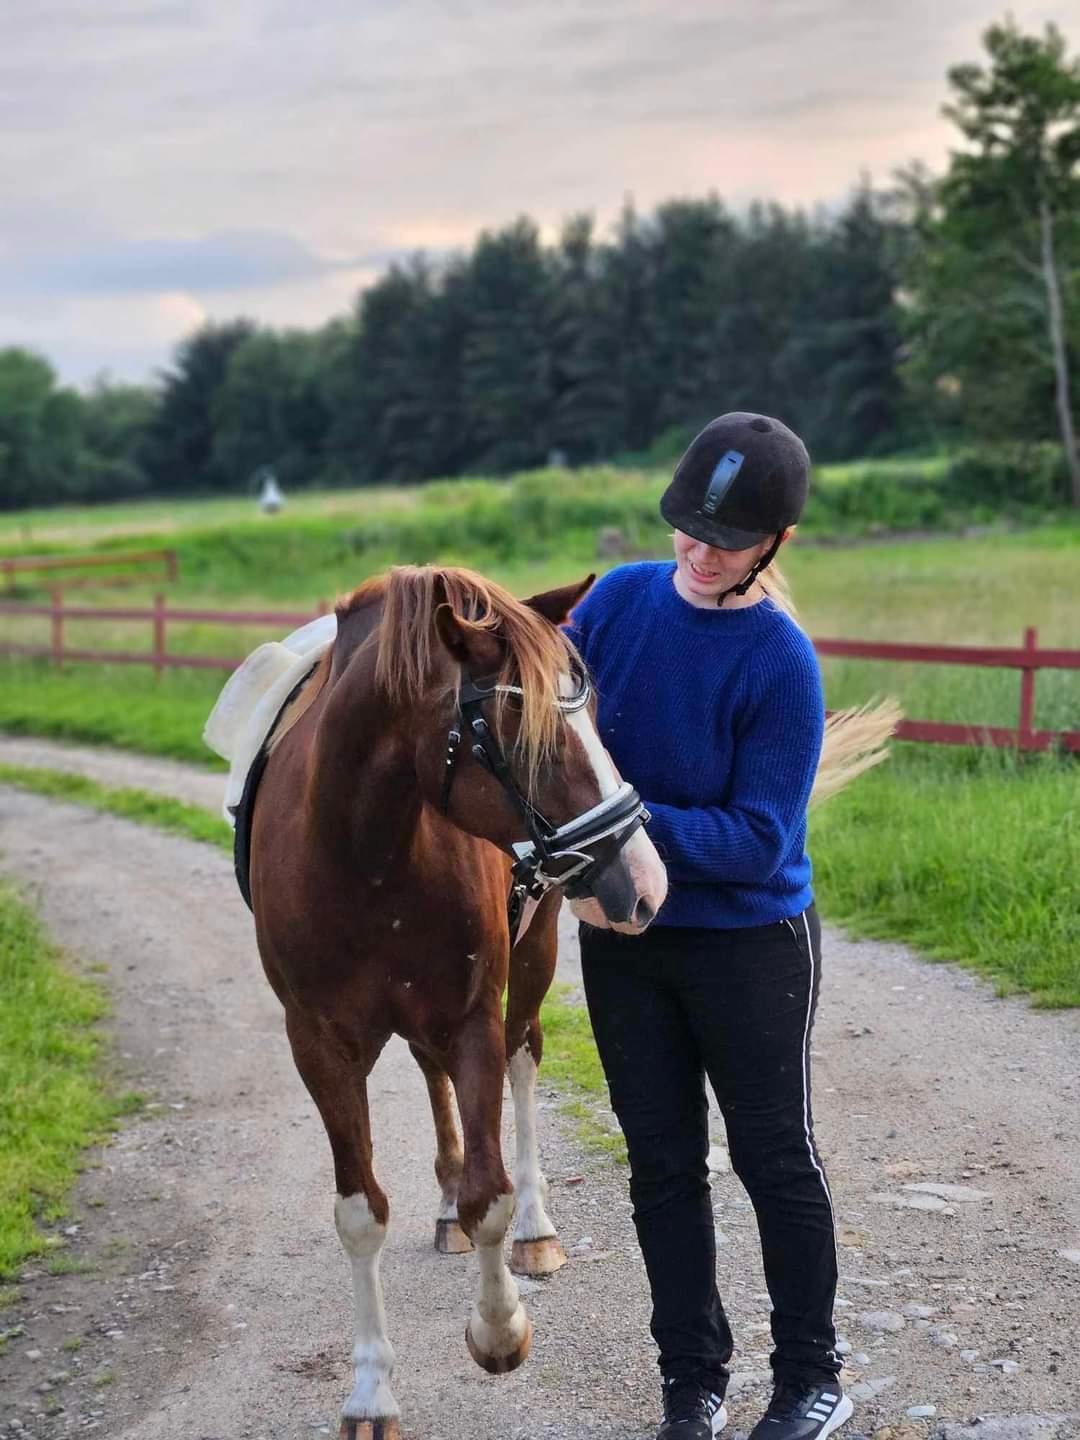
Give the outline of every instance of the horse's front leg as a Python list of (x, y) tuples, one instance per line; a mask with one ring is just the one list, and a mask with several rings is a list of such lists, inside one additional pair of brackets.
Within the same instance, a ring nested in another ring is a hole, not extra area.
[(328, 1044), (325, 1031), (292, 1009), (287, 1012), (287, 1030), (296, 1066), (319, 1110), (332, 1148), (337, 1190), (334, 1207), (335, 1226), (352, 1268), (355, 1314), (352, 1356), (355, 1382), (343, 1408), (339, 1440), (399, 1440), (398, 1406), (390, 1385), (395, 1357), (388, 1335), (379, 1268), (389, 1220), (389, 1202), (374, 1176), (366, 1079), (382, 1041), (372, 1043), (370, 1059), (360, 1063), (335, 1053)]
[(463, 1229), (477, 1251), (480, 1276), (479, 1290), (465, 1334), (469, 1351), (480, 1366), (493, 1375), (512, 1371), (524, 1361), (531, 1346), (532, 1328), (503, 1255), (503, 1244), (514, 1210), (514, 1192), (502, 1162), (500, 1128), (505, 1052), (496, 996), (472, 1013), (453, 1043), (449, 1069), (455, 1085), (465, 1142), (464, 1166), (458, 1196), (458, 1216)]
[(511, 1265), (515, 1273), (534, 1277), (553, 1274), (565, 1264), (567, 1258), (546, 1208), (548, 1187), (540, 1166), (536, 1108), (536, 1081), (543, 1048), (543, 1034), (538, 1011), (554, 975), (557, 953), (557, 922), (561, 897), (554, 892), (544, 900), (523, 940), (511, 952), (505, 1037), (509, 1076), (514, 1103), (516, 1156), (513, 1176), (516, 1199)]

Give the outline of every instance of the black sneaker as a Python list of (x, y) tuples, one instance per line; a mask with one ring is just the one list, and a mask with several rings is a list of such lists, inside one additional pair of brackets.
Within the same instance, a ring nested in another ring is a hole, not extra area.
[(848, 1420), (853, 1412), (853, 1403), (843, 1392), (838, 1381), (818, 1385), (781, 1382), (776, 1385), (772, 1399), (766, 1413), (751, 1432), (749, 1440), (824, 1440)]
[(664, 1420), (655, 1440), (713, 1440), (727, 1422), (727, 1415), (721, 1396), (691, 1378), (671, 1377), (663, 1381), (663, 1406)]

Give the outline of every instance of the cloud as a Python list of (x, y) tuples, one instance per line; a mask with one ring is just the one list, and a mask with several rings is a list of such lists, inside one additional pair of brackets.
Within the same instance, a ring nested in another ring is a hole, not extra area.
[(371, 259), (332, 259), (316, 254), (293, 236), (273, 231), (234, 231), (215, 234), (192, 240), (160, 238), (93, 246), (31, 257), (20, 269), (21, 285), (48, 294), (125, 294), (181, 290), (199, 293), (227, 290), (262, 289), (373, 263)]
[[(629, 192), (643, 211), (665, 197), (716, 192), (733, 203), (756, 195), (804, 205), (842, 195), (865, 168), (879, 176), (916, 155), (940, 166), (950, 131), (939, 115), (948, 64), (979, 55), (979, 35), (996, 13), (989, 0), (864, 0), (776, 0), (755, 8), (739, 0), (512, 0), (414, 0), (394, 7), (383, 0), (233, 0), (36, 0), (5, 18), (0, 85), (0, 344), (27, 337), (56, 356), (68, 374), (165, 362), (168, 340), (153, 352), (161, 296), (187, 296), (211, 318), (226, 318), (232, 305), (268, 323), (318, 323), (348, 305), (354, 286), (418, 243), (438, 249), (467, 244), (477, 231), (530, 213), (548, 234), (572, 210), (592, 209), (602, 234)], [(1049, 13), (1042, 0), (1011, 0), (1020, 25), (1040, 29)], [(1063, 4), (1058, 17), (1074, 51), (1080, 43), (1080, 16), (1067, 20)]]

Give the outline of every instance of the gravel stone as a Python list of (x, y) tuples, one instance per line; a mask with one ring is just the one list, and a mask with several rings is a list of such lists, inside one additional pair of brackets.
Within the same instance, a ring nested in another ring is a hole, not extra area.
[[(146, 828), (5, 788), (0, 791), (0, 867), (31, 886), (51, 934), (83, 963), (99, 967), (113, 1003), (109, 1025), (127, 1086), (148, 1092), (161, 1108), (145, 1111), (79, 1179), (71, 1210), (83, 1246), (102, 1255), (113, 1237), (127, 1241), (126, 1256), (88, 1273), (51, 1277), (28, 1265), (16, 1315), (33, 1318), (35, 1350), (52, 1357), (76, 1330), (84, 1342), (68, 1396), (105, 1368), (115, 1380), (92, 1398), (104, 1408), (48, 1417), (21, 1344), (0, 1357), (0, 1391), (40, 1440), (87, 1436), (279, 1436), (283, 1415), (326, 1417), (318, 1427), (335, 1434), (352, 1340), (348, 1272), (332, 1223), (333, 1176), (324, 1133), (288, 1055), (279, 1005), (264, 981), (227, 855)], [(1075, 1325), (1075, 1195), (1080, 1192), (1080, 1146), (1075, 1128), (1080, 1014), (1035, 1010), (946, 964), (929, 966), (898, 945), (850, 941), (826, 926), (824, 980), (816, 1034), (815, 1108), (819, 1143), (846, 1220), (868, 1238), (841, 1255), (889, 1277), (846, 1277), (837, 1312), (885, 1302), (893, 1313), (933, 1292), (938, 1314), (957, 1315), (974, 1352), (1024, 1361), (1002, 1389), (963, 1352), (926, 1343), (913, 1326), (880, 1331), (851, 1364), (890, 1372), (865, 1380), (873, 1423), (931, 1440), (1078, 1440), (1080, 1420), (1058, 1414), (1080, 1391)], [(467, 1360), (460, 1336), (473, 1293), (475, 1258), (438, 1257), (431, 1246), (436, 1198), (424, 1084), (405, 1047), (391, 1041), (370, 1079), (377, 1172), (390, 1198), (391, 1222), (382, 1264), (404, 1431), (444, 1440), (499, 1434), (509, 1440), (619, 1440), (652, 1432), (659, 1409), (645, 1279), (635, 1244), (624, 1172), (581, 1150), (541, 1073), (540, 1146), (549, 1177), (582, 1176), (580, 1186), (553, 1184), (551, 1210), (565, 1243), (590, 1234), (605, 1263), (572, 1265), (527, 1295), (537, 1337), (529, 1364), (495, 1383)], [(732, 1431), (745, 1433), (758, 1420), (769, 1379), (753, 1328), (767, 1310), (754, 1220), (737, 1181), (722, 1174), (712, 1180), (718, 1218), (730, 1238), (717, 1272), (741, 1353), (764, 1373), (731, 1400)], [(913, 1395), (952, 1414), (975, 1415), (994, 1391), (1019, 1413), (995, 1432), (984, 1423), (907, 1420), (903, 1409)], [(894, 1203), (920, 1196), (900, 1185), (944, 1174), (993, 1194), (993, 1202), (932, 1195), (944, 1208), (923, 1215)], [(91, 751), (102, 783), (151, 789), (140, 757)], [(559, 976), (580, 994), (574, 922), (564, 917)], [(175, 767), (195, 779), (217, 809), (222, 777)], [(844, 1037), (872, 1016), (874, 1051)], [(176, 1268), (135, 1282), (162, 1255)], [(888, 1165), (872, 1157), (891, 1128)], [(0, 759), (29, 763), (0, 738)]]
[(903, 1331), (905, 1327), (905, 1321), (902, 1315), (894, 1311), (883, 1310), (860, 1313), (859, 1318), (864, 1327), (874, 1331), (893, 1333)]

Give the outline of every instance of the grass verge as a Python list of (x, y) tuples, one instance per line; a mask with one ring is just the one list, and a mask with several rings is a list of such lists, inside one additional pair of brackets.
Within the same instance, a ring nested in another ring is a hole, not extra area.
[(77, 665), (58, 671), (41, 663), (6, 662), (0, 687), (0, 732), (117, 746), (165, 756), (220, 769), (224, 765), (201, 741), (202, 728), (224, 680), (222, 676), (167, 674), (158, 681), (147, 669)]
[(815, 866), (815, 884), (824, 914), (856, 935), (901, 940), (933, 959), (956, 961), (991, 978), (1001, 994), (1025, 990), (1036, 1007), (1080, 1006), (1080, 808), (1077, 803), (1080, 762), (1071, 758), (1000, 751), (897, 745), (890, 761), (826, 804), (811, 820), (810, 847)]
[(228, 850), (232, 849), (232, 831), (225, 821), (201, 807), (140, 789), (107, 787), (85, 777), (38, 767), (0, 764), (0, 784), (8, 784), (24, 790), (78, 804), (196, 840), (214, 844)]
[(138, 1096), (111, 1098), (99, 1066), (101, 1039), (94, 1025), (107, 1010), (99, 987), (71, 973), (29, 909), (7, 885), (0, 885), (0, 1278), (14, 1276), (21, 1261), (50, 1247), (50, 1240), (39, 1224), (54, 1221), (64, 1213), (65, 1195), (78, 1170), (83, 1148), (104, 1138), (120, 1114), (137, 1108)]
[(586, 1147), (623, 1163), (627, 1158), (625, 1141), (621, 1133), (609, 1127), (597, 1112), (596, 1102), (607, 1094), (606, 1084), (587, 1012), (582, 1005), (567, 998), (573, 993), (573, 986), (553, 985), (540, 1012), (545, 1036), (541, 1076), (557, 1086), (561, 1093), (560, 1110), (574, 1122), (578, 1140)]

